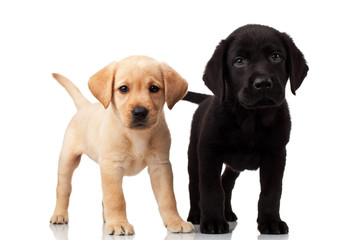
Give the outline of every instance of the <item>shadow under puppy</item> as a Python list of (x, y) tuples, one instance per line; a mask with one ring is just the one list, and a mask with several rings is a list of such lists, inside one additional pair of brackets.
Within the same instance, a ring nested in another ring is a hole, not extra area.
[[(200, 224), (200, 230), (204, 233), (227, 233), (229, 227), (227, 221), (236, 221), (238, 217), (232, 212), (231, 201), (231, 196), (235, 181), (241, 171), (260, 169), (261, 194), (258, 204), (258, 230), (263, 234), (288, 234), (288, 226), (280, 217), (279, 211), (282, 188), (282, 181), (286, 156), (286, 144), (288, 144), (291, 124), (288, 107), (285, 97), (285, 87), (289, 77), (293, 95), (300, 86), (308, 72), (308, 67), (302, 54), (289, 36), (272, 28), (260, 25), (247, 25), (237, 29), (218, 45), (212, 57), (207, 64), (204, 74), (203, 79), (207, 87), (213, 92), (215, 96), (188, 92), (184, 100), (200, 104), (194, 115), (192, 125), (188, 156), (189, 160), (188, 167), (190, 181), (189, 185), (191, 209), (189, 213), (188, 220), (195, 224)], [(221, 176), (223, 163), (226, 167)]]
[(100, 165), (103, 194), (103, 214), (106, 224), (105, 229), (108, 234), (123, 235), (129, 235), (134, 234), (133, 226), (128, 222), (126, 214), (126, 206), (122, 188), (122, 182), (123, 176), (135, 175), (147, 166), (152, 186), (163, 222), (170, 232), (192, 232), (194, 229), (192, 224), (182, 220), (178, 213), (173, 188), (173, 178), (171, 165), (169, 160), (170, 134), (164, 116), (163, 107), (166, 102), (170, 110), (187, 92), (187, 83), (178, 73), (165, 63), (160, 63), (151, 58), (143, 56), (133, 56), (110, 64), (92, 76), (89, 81), (90, 90), (100, 103), (91, 104), (71, 81), (58, 74), (53, 74), (54, 78), (67, 90), (73, 99), (78, 111), (70, 122), (66, 131), (59, 161), (56, 208), (50, 222), (56, 224), (68, 223), (68, 208), (71, 189), (71, 180), (74, 171), (79, 164), (81, 156), (84, 153)]

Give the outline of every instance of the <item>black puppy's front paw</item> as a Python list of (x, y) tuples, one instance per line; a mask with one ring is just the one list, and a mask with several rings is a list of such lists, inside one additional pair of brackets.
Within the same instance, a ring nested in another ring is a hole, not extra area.
[(202, 221), (200, 225), (200, 229), (201, 233), (214, 234), (221, 234), (228, 233), (229, 231), (229, 224), (224, 220), (214, 219), (210, 219), (208, 220)]
[(289, 230), (288, 226), (287, 226), (286, 222), (279, 220), (273, 220), (275, 221), (270, 221), (260, 222), (258, 225), (258, 230), (259, 230), (261, 234), (288, 234)]

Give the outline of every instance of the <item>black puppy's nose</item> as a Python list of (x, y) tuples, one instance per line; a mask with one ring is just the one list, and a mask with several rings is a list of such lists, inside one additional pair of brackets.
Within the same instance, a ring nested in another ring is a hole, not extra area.
[(134, 119), (139, 120), (143, 120), (147, 117), (148, 113), (148, 112), (147, 108), (146, 108), (142, 106), (138, 106), (134, 107), (131, 113), (132, 113), (133, 120)]
[(269, 89), (273, 86), (273, 82), (272, 82), (271, 78), (265, 77), (256, 77), (255, 81), (253, 83), (254, 88), (257, 90), (264, 90)]

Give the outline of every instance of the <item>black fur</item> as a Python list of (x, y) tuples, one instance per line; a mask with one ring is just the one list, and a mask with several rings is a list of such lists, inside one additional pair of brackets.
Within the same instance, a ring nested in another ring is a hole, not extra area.
[[(216, 96), (211, 96), (189, 92), (184, 99), (196, 103), (200, 104), (194, 115), (188, 152), (189, 161), (188, 168), (190, 180), (189, 187), (191, 208), (189, 213), (188, 220), (195, 224), (200, 224), (200, 230), (204, 233), (226, 233), (229, 229), (228, 221), (238, 220), (231, 207), (231, 195), (236, 179), (242, 170), (255, 170), (260, 168), (261, 193), (258, 205), (258, 229), (263, 234), (283, 234), (288, 233), (288, 225), (281, 220), (279, 213), (283, 174), (286, 160), (286, 144), (288, 144), (291, 124), (288, 107), (285, 98), (285, 91), (286, 81), (290, 78), (291, 90), (294, 94), (300, 86), (308, 71), (308, 67), (302, 54), (288, 35), (269, 27), (258, 25), (246, 25), (236, 30), (218, 45), (212, 57), (207, 64), (203, 78), (205, 83)], [(221, 171), (224, 163), (227, 167), (221, 177)]]
[(196, 93), (189, 91), (186, 95), (182, 100), (186, 100), (187, 101), (199, 104), (208, 98), (211, 95)]

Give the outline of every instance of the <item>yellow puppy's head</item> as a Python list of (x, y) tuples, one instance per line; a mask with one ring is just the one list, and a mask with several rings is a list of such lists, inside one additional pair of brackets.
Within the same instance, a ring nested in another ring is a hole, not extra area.
[(165, 63), (160, 63), (151, 58), (143, 56), (132, 56), (117, 62), (113, 62), (92, 76), (89, 81), (89, 87), (94, 96), (102, 103), (105, 108), (111, 107), (120, 118), (124, 125), (129, 128), (138, 129), (148, 128), (154, 126), (157, 122), (162, 112), (165, 101), (171, 110), (176, 102), (183, 98), (187, 91), (187, 82), (173, 69)]

